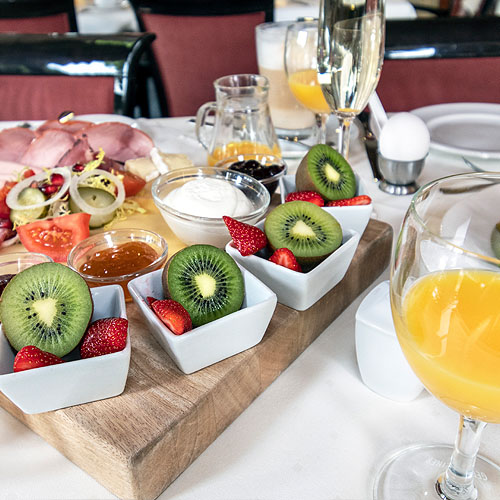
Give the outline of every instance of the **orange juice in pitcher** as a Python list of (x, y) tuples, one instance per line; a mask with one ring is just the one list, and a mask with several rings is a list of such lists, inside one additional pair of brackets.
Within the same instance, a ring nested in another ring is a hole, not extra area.
[[(268, 94), (269, 86), (267, 78), (259, 75), (247, 74), (225, 76), (214, 81), (216, 93), (216, 102), (206, 103), (198, 109), (196, 120), (196, 132), (198, 140), (208, 150), (208, 164), (213, 165), (225, 158), (246, 153), (282, 155), (270, 115), (268, 103)], [(215, 114), (213, 125), (207, 122), (208, 114)]]

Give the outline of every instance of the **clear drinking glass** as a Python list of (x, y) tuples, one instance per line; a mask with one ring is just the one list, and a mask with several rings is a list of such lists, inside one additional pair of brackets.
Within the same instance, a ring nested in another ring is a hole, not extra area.
[(413, 370), (431, 394), (461, 415), (459, 429), (454, 448), (442, 445), (417, 445), (398, 452), (385, 463), (375, 481), (374, 494), (375, 500), (394, 500), (403, 498), (455, 500), (495, 499), (500, 495), (500, 468), (488, 459), (478, 456), (481, 432), (487, 423), (500, 423), (500, 309), (498, 305), (500, 294), (500, 173), (474, 173), (456, 175), (434, 181), (419, 189), (412, 200), (399, 235), (391, 267), (391, 303), (394, 322), (401, 347)]
[(280, 22), (269, 22), (258, 25), (255, 30), (258, 68), (259, 66), (259, 73), (267, 78), (269, 82), (269, 95), (268, 100), (272, 121), (278, 137), (302, 139), (308, 138), (314, 131), (315, 120), (312, 112), (304, 107), (294, 96), (289, 87), (284, 65), (284, 48), (287, 29), (293, 21), (282, 21)]
[(338, 0), (321, 0), (320, 8), (318, 54), (318, 79), (330, 108), (337, 116), (340, 122), (338, 151), (347, 159), (349, 144), (349, 133), (351, 122), (366, 106), (377, 85), (383, 60), (385, 41), (385, 0), (360, 0), (355, 3)]
[(330, 108), (318, 83), (317, 70), (318, 26), (317, 21), (304, 21), (290, 24), (287, 29), (285, 41), (285, 69), (290, 89), (297, 100), (304, 106), (315, 114), (318, 130), (317, 143), (326, 143), (326, 123), (330, 112)]

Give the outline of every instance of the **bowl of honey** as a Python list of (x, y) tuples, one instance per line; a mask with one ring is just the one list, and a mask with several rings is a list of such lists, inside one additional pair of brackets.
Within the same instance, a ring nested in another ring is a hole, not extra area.
[(88, 285), (92, 287), (114, 284), (122, 286), (127, 301), (132, 300), (127, 288), (128, 281), (161, 268), (165, 264), (168, 254), (168, 244), (163, 237), (152, 231), (134, 228), (111, 230), (91, 236), (81, 242), (72, 249), (67, 260), (68, 266), (80, 274), (86, 281)]

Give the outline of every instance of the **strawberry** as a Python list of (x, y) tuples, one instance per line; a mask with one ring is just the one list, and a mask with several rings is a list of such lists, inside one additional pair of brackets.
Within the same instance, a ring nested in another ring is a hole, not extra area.
[(146, 298), (146, 302), (147, 301), (149, 306), (151, 307), (154, 302), (158, 300), (158, 299), (155, 298), (151, 296), (147, 296)]
[(366, 195), (360, 195), (351, 198), (329, 201), (325, 206), (350, 206), (367, 205), (373, 202), (370, 197)]
[(323, 199), (320, 194), (314, 191), (299, 191), (293, 192), (288, 194), (285, 199), (285, 202), (298, 201), (307, 201), (315, 204), (321, 207), (325, 204)]
[(165, 299), (163, 300), (155, 300), (151, 306), (153, 310), (164, 324), (168, 327), (170, 331), (176, 335), (180, 335), (192, 329), (192, 322), (189, 314), (185, 308), (179, 303), (170, 299)]
[(49, 352), (44, 351), (33, 345), (29, 345), (22, 348), (17, 354), (14, 360), (13, 371), (17, 372), (61, 363), (65, 362), (61, 358)]
[(128, 330), (128, 320), (124, 318), (114, 317), (96, 320), (90, 325), (85, 334), (80, 349), (81, 358), (88, 358), (112, 353), (120, 351), (124, 349), (126, 345), (127, 334)]
[(233, 244), (240, 252), (242, 256), (252, 255), (267, 246), (267, 239), (264, 232), (260, 229), (256, 227), (236, 220), (227, 216), (223, 216), (223, 219), (229, 231), (232, 238)]
[(272, 254), (269, 260), (274, 263), (285, 267), (294, 271), (300, 272), (302, 271), (301, 267), (297, 261), (292, 251), (287, 248), (279, 248)]

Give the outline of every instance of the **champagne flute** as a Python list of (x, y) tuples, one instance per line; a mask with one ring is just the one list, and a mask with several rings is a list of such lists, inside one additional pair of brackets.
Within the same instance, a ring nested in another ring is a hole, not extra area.
[(330, 112), (330, 108), (318, 83), (317, 70), (318, 23), (314, 21), (303, 21), (288, 25), (285, 41), (285, 69), (290, 89), (297, 100), (308, 109), (314, 112), (318, 131), (317, 143), (326, 143), (326, 123)]
[(367, 105), (371, 94), (375, 91), (379, 78), (383, 59), (385, 40), (385, 25), (384, 0), (360, 0), (356, 3), (346, 2), (342, 0), (321, 0), (320, 8), (318, 54), (318, 80), (330, 108), (337, 116), (340, 122), (339, 133), (339, 151), (346, 159), (348, 155), (350, 126), (352, 121)]
[(474, 173), (455, 175), (434, 181), (421, 188), (414, 196), (404, 220), (391, 265), (391, 303), (395, 327), (401, 347), (413, 370), (431, 394), (461, 415), (459, 429), (454, 448), (443, 445), (417, 445), (398, 452), (386, 462), (375, 482), (374, 495), (375, 500), (393, 500), (402, 498), (455, 500), (498, 499), (500, 488), (500, 468), (489, 460), (478, 455), (481, 432), (487, 423), (500, 423), (500, 310), (498, 306), (500, 291), (500, 211), (496, 210), (500, 196), (500, 173)]

